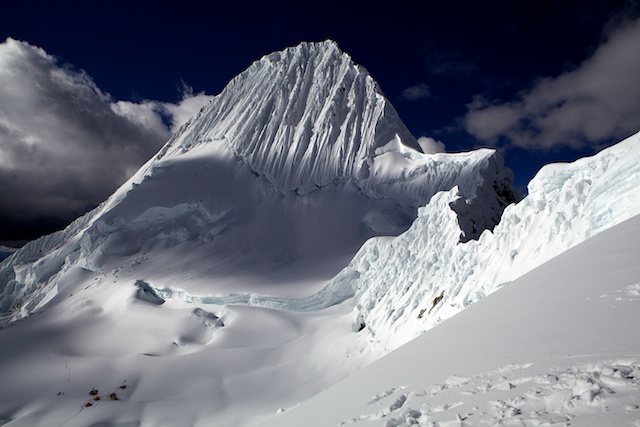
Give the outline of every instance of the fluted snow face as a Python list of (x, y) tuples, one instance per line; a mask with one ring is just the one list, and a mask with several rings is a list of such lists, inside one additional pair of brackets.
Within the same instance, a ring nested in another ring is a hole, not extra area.
[(221, 94), (215, 98), (179, 139), (176, 143), (183, 149), (190, 149), (203, 143), (215, 141), (225, 145), (236, 155), (243, 159), (255, 173), (263, 176), (281, 192), (295, 191), (304, 194), (335, 182), (343, 182), (351, 178), (361, 180), (369, 176), (369, 162), (376, 149), (399, 137), (403, 145), (419, 151), (419, 146), (380, 91), (377, 84), (364, 68), (357, 65), (331, 41), (317, 43), (307, 43), (265, 56), (231, 81)]
[[(424, 205), (437, 192), (459, 186), (466, 199), (473, 200), (477, 195), (486, 196), (486, 202), (494, 205), (494, 213), (489, 221), (478, 217), (478, 233), (485, 228), (492, 228), (504, 207), (515, 200), (511, 186), (512, 176), (494, 150), (479, 150), (468, 153), (430, 155), (422, 153), (418, 144), (367, 71), (358, 65), (332, 41), (306, 43), (263, 57), (234, 79), (161, 150), (158, 160), (176, 159), (185, 152), (198, 149), (223, 157), (235, 156), (281, 193), (295, 192), (301, 196), (331, 184), (352, 182), (364, 196), (373, 199), (391, 199), (403, 206), (417, 207)], [(496, 191), (509, 195), (496, 203)], [(478, 187), (487, 187), (488, 193), (478, 194)]]

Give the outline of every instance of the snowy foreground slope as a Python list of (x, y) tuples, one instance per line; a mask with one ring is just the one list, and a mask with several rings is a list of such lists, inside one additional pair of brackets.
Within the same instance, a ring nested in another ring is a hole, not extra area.
[(262, 427), (315, 426), (466, 426), (489, 425), (527, 426), (548, 425), (597, 426), (640, 426), (640, 274), (640, 216), (635, 216), (556, 257), (347, 379), (294, 408), (257, 424)]

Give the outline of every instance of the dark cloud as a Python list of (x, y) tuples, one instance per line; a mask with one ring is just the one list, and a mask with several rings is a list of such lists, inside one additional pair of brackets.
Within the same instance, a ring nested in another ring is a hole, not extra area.
[(441, 77), (445, 77), (453, 79), (464, 79), (479, 73), (479, 69), (477, 65), (471, 61), (461, 60), (455, 60), (455, 58), (446, 58), (440, 57), (436, 62), (429, 65), (429, 70), (431, 74)]
[(415, 101), (425, 99), (431, 97), (431, 91), (429, 86), (425, 83), (421, 83), (416, 85), (408, 87), (409, 88), (404, 89), (400, 96), (400, 100)]
[[(0, 47), (0, 169), (0, 238), (19, 238), (30, 228), (38, 231), (66, 223), (102, 201), (155, 153), (169, 136), (171, 128), (201, 107), (208, 98), (204, 95), (188, 96), (178, 105), (153, 101), (134, 103), (124, 101), (114, 102), (109, 95), (101, 91), (86, 73), (57, 63), (55, 59), (43, 50), (24, 42), (8, 39)], [(163, 117), (169, 118), (171, 126), (163, 125)]]
[(468, 132), (480, 140), (495, 144), (501, 140), (522, 148), (544, 150), (565, 146), (575, 148), (596, 147), (612, 139), (620, 139), (640, 130), (640, 86), (637, 81), (640, 74), (640, 19), (617, 26), (594, 52), (592, 56), (577, 67), (556, 77), (540, 79), (532, 88), (521, 94), (516, 101), (505, 103), (492, 103), (479, 96), (470, 105), (464, 121)]

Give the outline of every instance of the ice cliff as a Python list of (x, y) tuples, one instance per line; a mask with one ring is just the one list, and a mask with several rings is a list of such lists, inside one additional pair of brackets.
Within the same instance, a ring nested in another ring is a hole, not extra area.
[(600, 232), (640, 213), (640, 133), (594, 155), (569, 164), (551, 164), (542, 168), (528, 186), (528, 195), (520, 202), (506, 208), (500, 222), (493, 231), (485, 230), (479, 239), (463, 243), (456, 241), (461, 229), (454, 211), (461, 198), (458, 188), (436, 194), (427, 205), (419, 209), (418, 217), (407, 231), (398, 237), (377, 237), (366, 242), (348, 266), (333, 279), (327, 288), (326, 293), (355, 296), (356, 310), (354, 330), (370, 335), (371, 341), (385, 351), (393, 350), (484, 297), (554, 257)]

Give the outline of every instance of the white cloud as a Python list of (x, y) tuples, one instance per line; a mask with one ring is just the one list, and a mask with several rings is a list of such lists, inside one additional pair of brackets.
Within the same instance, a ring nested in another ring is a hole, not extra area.
[(111, 104), (112, 110), (117, 114), (151, 131), (156, 129), (167, 128), (163, 123), (163, 118), (171, 124), (167, 130), (176, 130), (185, 123), (210, 101), (211, 96), (204, 93), (194, 94), (189, 90), (183, 92), (183, 98), (177, 103), (172, 103), (149, 100), (145, 100), (141, 102), (118, 101)]
[(162, 105), (165, 110), (172, 118), (172, 129), (176, 129), (183, 125), (205, 105), (210, 101), (211, 97), (212, 96), (201, 93), (194, 95), (190, 93), (184, 95), (183, 99), (178, 104), (162, 103)]
[(445, 152), (445, 144), (430, 137), (425, 136), (418, 138), (417, 141), (424, 153), (429, 154), (433, 154)]
[(153, 132), (158, 132), (165, 133), (168, 137), (168, 128), (163, 122), (163, 110), (160, 102), (145, 100), (140, 102), (120, 101), (110, 103), (111, 110), (119, 116), (139, 126), (143, 129)]
[(559, 146), (581, 147), (586, 146), (598, 146), (608, 139), (620, 139), (640, 130), (640, 53), (640, 19), (620, 27), (605, 40), (592, 55), (575, 69), (559, 76), (541, 79), (515, 102), (499, 104), (493, 104), (479, 98), (469, 105), (469, 110), (465, 118), (465, 124), (469, 133), (484, 141), (495, 143), (502, 138), (517, 146), (544, 150)]
[(404, 90), (401, 95), (401, 99), (410, 101), (414, 101), (427, 98), (431, 96), (431, 91), (428, 85), (424, 83), (422, 83), (409, 87)]
[[(186, 96), (179, 104), (145, 101), (139, 104), (123, 101), (114, 102), (109, 95), (101, 91), (85, 72), (59, 65), (54, 58), (42, 49), (20, 41), (9, 39), (0, 44), (0, 167), (0, 221), (3, 225), (0, 231), (5, 232), (13, 220), (27, 221), (42, 218), (56, 218), (67, 222), (104, 199), (135, 170), (156, 152), (168, 138), (173, 127), (186, 120), (187, 116), (202, 106), (209, 97), (203, 94)], [(168, 118), (172, 127), (164, 126), (162, 118)]]

